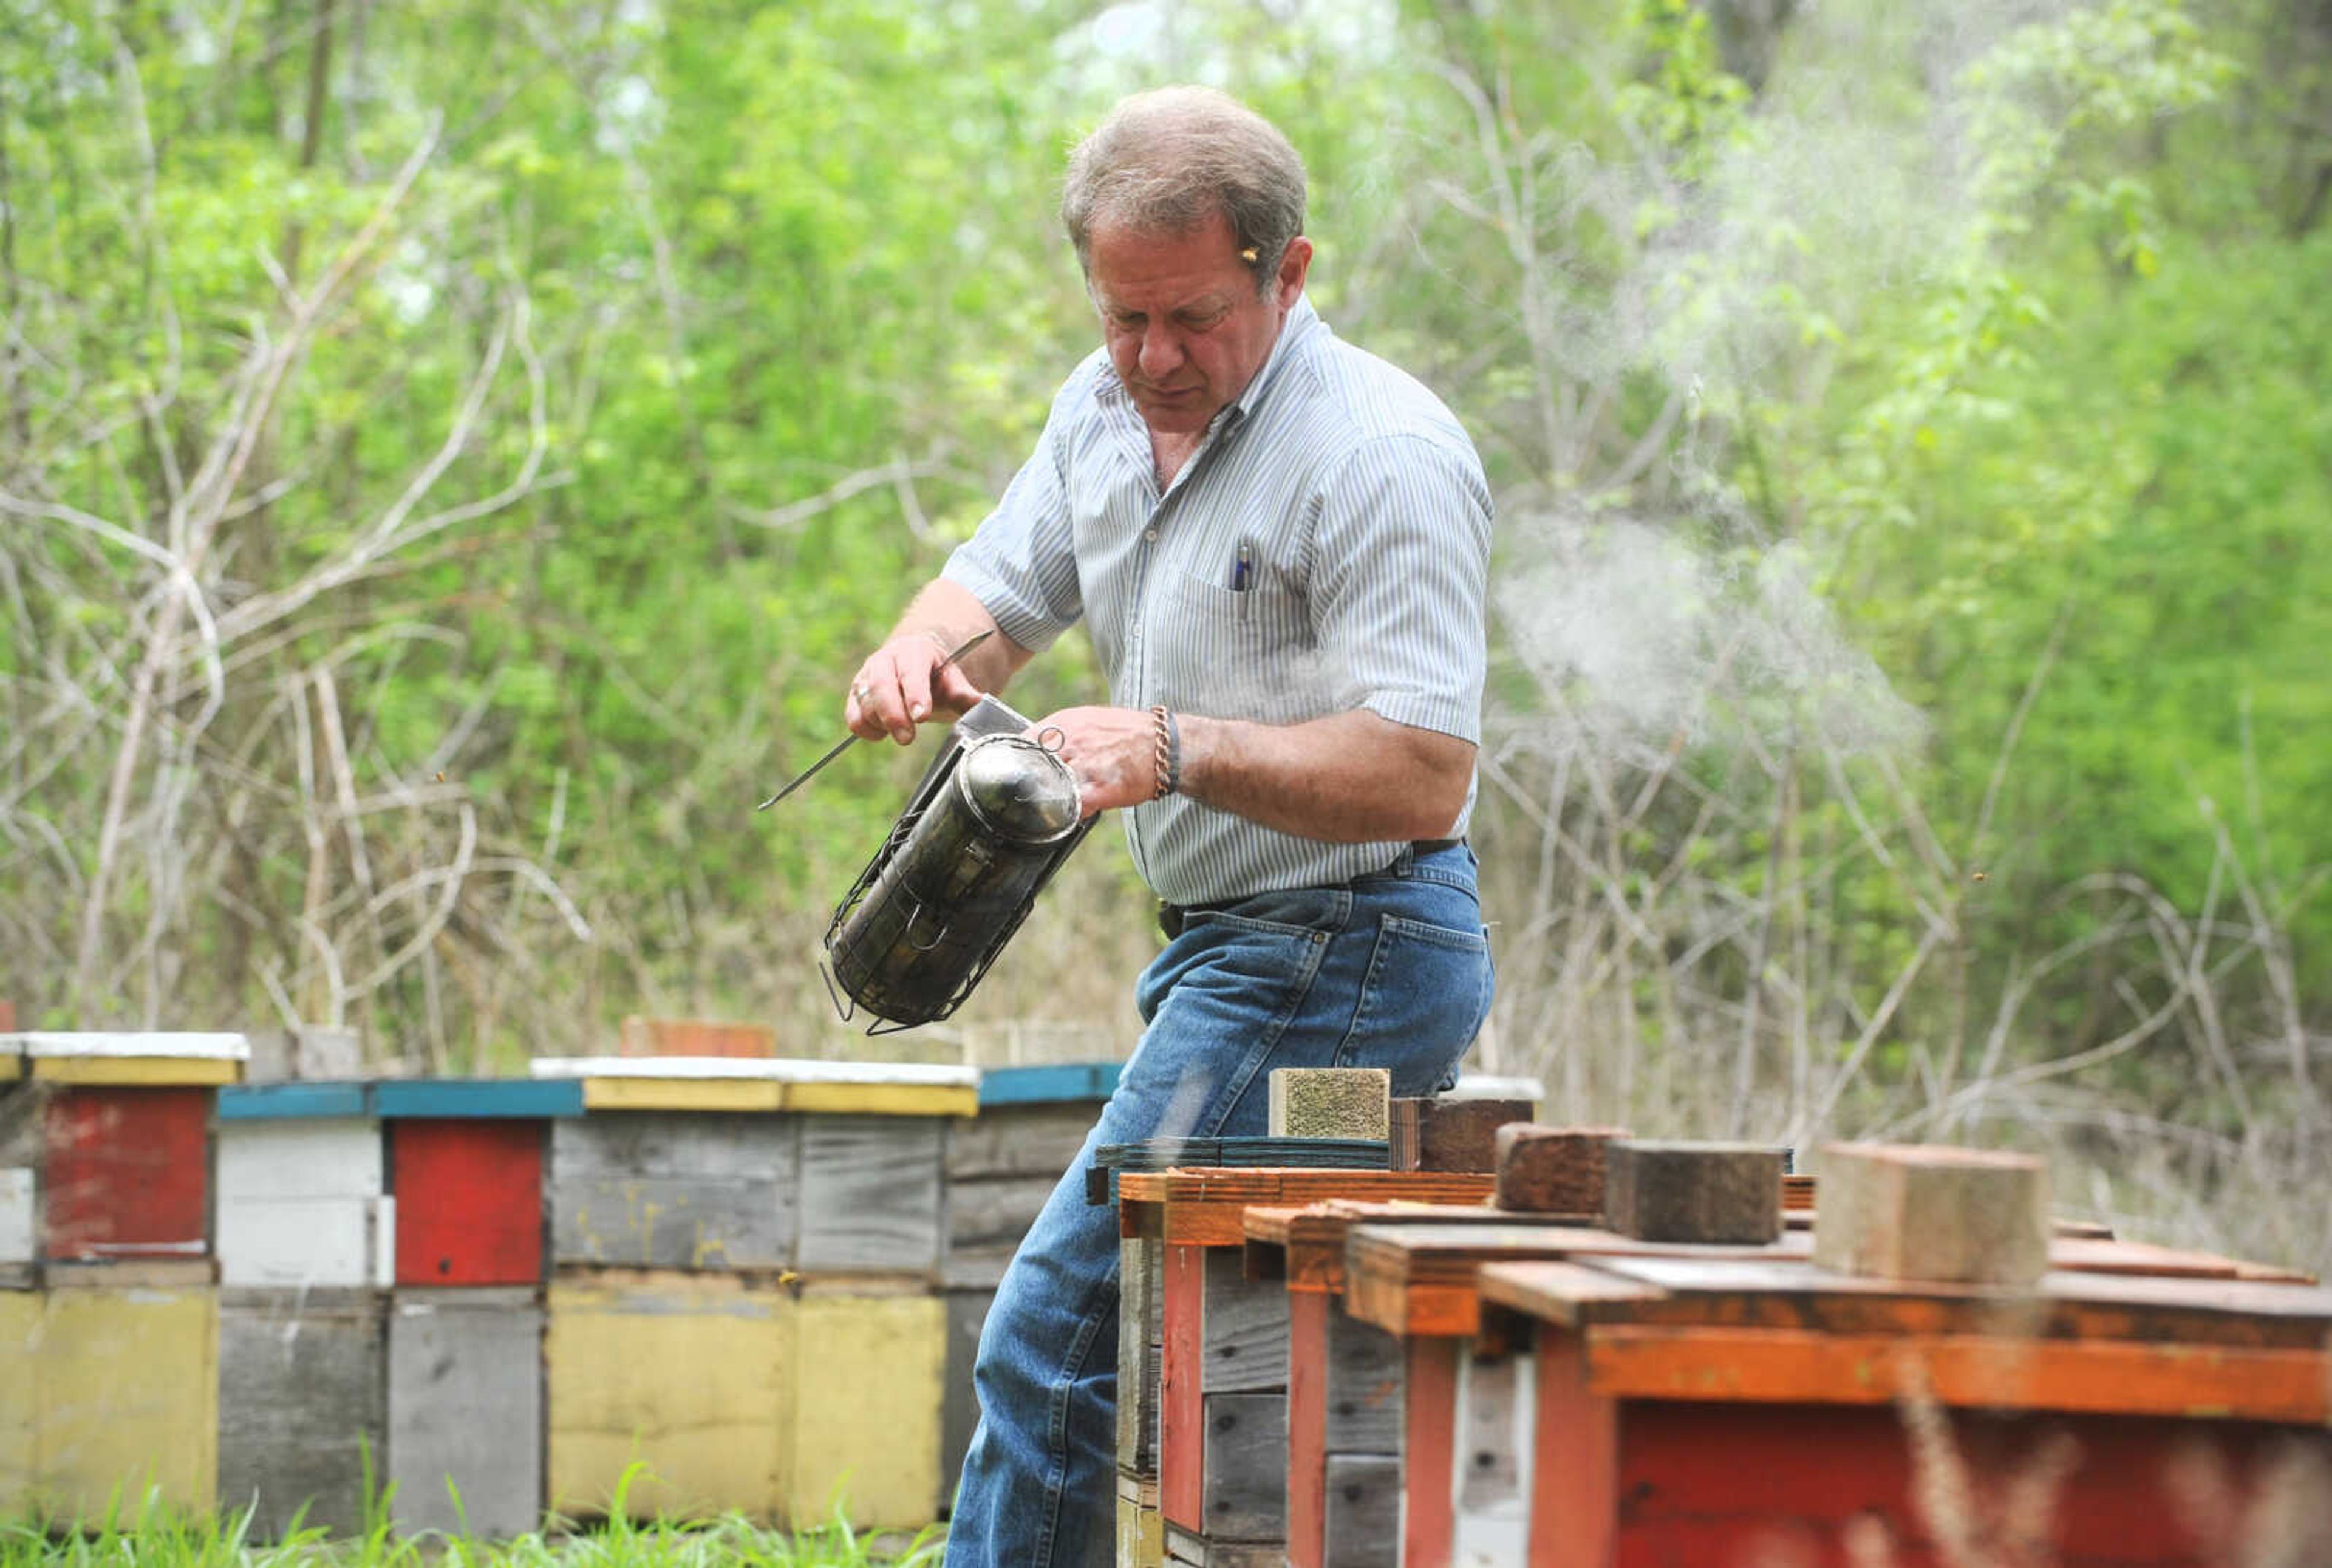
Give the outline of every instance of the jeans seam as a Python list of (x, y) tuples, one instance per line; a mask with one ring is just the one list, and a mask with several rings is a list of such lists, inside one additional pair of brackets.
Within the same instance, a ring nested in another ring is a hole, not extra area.
[[(1285, 1002), (1237, 1069), (1226, 1079), (1223, 1089), (1207, 1118), (1205, 1136), (1217, 1135), (1264, 1064), (1267, 1060), (1309, 997), (1333, 937), (1324, 931), (1315, 932), (1296, 985), (1291, 987)], [(1349, 930), (1350, 904), (1344, 905), (1339, 923), (1340, 931)]]
[(1103, 1313), (1099, 1302), (1104, 1294), (1115, 1294), (1119, 1281), (1118, 1268), (1113, 1265), (1088, 1296), (1088, 1305), (1066, 1353), (1059, 1362), (1051, 1386), (1047, 1417), (1047, 1443), (1053, 1456), (1045, 1487), (1047, 1506), (1039, 1528), (1036, 1563), (1050, 1564), (1060, 1531), (1060, 1515), (1066, 1499), (1068, 1461), (1071, 1447), (1068, 1438), (1069, 1415), (1080, 1372), (1084, 1371), (1097, 1334)]

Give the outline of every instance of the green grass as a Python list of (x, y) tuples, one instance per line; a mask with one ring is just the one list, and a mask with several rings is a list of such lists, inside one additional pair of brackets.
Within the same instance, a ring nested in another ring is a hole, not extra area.
[(854, 1530), (838, 1512), (833, 1524), (805, 1532), (773, 1531), (735, 1515), (707, 1521), (639, 1523), (619, 1517), (585, 1528), (537, 1533), (499, 1542), (427, 1531), (406, 1538), (392, 1533), (384, 1495), (368, 1510), (368, 1525), (357, 1536), (335, 1538), (320, 1528), (294, 1526), (279, 1543), (255, 1544), (249, 1540), (249, 1512), (199, 1517), (181, 1515), (151, 1500), (110, 1509), (104, 1516), (65, 1531), (25, 1524), (0, 1524), (0, 1568), (938, 1568), (942, 1532), (932, 1526), (906, 1540), (895, 1533), (865, 1534)]

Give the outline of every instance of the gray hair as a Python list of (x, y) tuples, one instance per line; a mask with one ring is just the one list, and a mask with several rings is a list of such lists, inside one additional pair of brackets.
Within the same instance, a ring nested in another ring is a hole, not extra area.
[(1301, 158), (1285, 135), (1266, 120), (1220, 91), (1196, 86), (1173, 86), (1136, 94), (1122, 100), (1069, 157), (1060, 213), (1081, 264), (1089, 275), (1091, 234), (1095, 225), (1120, 225), (1143, 234), (1183, 234), (1220, 214), (1256, 278), (1259, 291), (1267, 292), (1288, 243), (1304, 232), (1306, 177)]

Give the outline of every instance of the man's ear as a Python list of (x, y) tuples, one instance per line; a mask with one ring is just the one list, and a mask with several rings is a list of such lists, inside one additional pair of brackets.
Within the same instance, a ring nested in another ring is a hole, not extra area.
[(1314, 251), (1313, 244), (1306, 236), (1299, 235), (1290, 241), (1283, 253), (1279, 265), (1275, 293), (1277, 305), (1283, 310), (1291, 309), (1304, 289)]

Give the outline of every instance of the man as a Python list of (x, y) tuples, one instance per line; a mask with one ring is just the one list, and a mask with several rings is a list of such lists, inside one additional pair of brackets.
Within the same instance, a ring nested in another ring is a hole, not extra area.
[[(998, 689), (1070, 624), (1087, 621), (1113, 703), (1047, 714), (1089, 813), (1121, 809), (1134, 864), (1161, 898), (1168, 942), (1136, 988), (1145, 1033), (1075, 1168), (1065, 1176), (1005, 1276), (986, 1324), (975, 1374), (982, 1410), (954, 1509), (947, 1563), (1036, 1568), (1109, 1561), (1113, 1538), (1117, 1241), (1113, 1211), (1085, 1204), (1083, 1173), (1097, 1143), (1265, 1132), (1269, 1072), (1282, 1067), (1385, 1066), (1398, 1095), (1446, 1086), (1489, 1005), (1492, 972), (1464, 832), (1472, 800), (1484, 655), (1490, 500), (1474, 449), (1447, 408), (1401, 372), (1339, 341), (1305, 301), (1305, 172), (1295, 150), (1269, 123), (1218, 92), (1177, 87), (1127, 99), (1071, 156), (1062, 209), (1106, 339), (1058, 392), (1038, 447), (989, 517), (856, 672), (845, 716), (855, 734), (912, 741), (916, 724)], [(956, 665), (946, 651), (988, 630), (999, 632)]]

